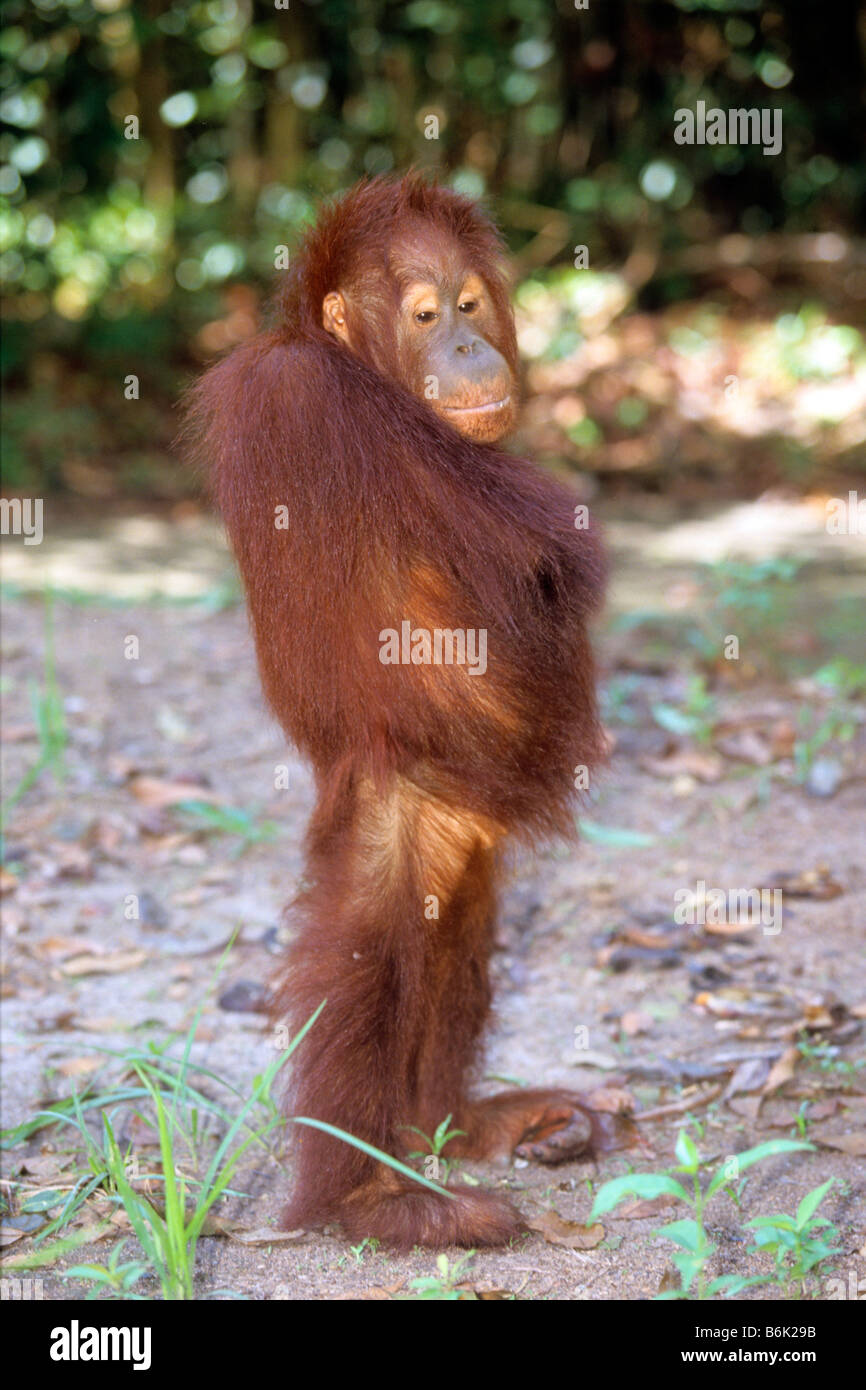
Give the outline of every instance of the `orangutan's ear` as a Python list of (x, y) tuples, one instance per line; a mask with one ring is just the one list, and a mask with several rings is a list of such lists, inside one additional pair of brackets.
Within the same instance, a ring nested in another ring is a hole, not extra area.
[(327, 294), (323, 300), (322, 311), (322, 321), (324, 329), (349, 347), (349, 335), (347, 321), (346, 305), (342, 293), (334, 291)]

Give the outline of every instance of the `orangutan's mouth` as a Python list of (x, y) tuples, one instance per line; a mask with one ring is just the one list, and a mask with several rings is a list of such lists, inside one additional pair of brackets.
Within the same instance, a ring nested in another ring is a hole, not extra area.
[(511, 403), (511, 397), (510, 393), (500, 399), (476, 405), (458, 406), (444, 406), (443, 408), (450, 414), (461, 416), (492, 413), (501, 410)]

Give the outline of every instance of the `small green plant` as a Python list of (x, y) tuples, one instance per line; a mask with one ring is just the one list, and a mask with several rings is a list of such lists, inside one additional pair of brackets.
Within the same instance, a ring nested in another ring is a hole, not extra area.
[(843, 743), (850, 742), (856, 732), (856, 722), (846, 710), (832, 706), (815, 725), (813, 710), (802, 708), (797, 719), (801, 732), (794, 745), (795, 779), (802, 783), (807, 780), (817, 757), (827, 744), (835, 742)]
[[(705, 1224), (705, 1208), (714, 1196), (722, 1190), (738, 1205), (739, 1194), (728, 1188), (753, 1164), (782, 1153), (813, 1149), (809, 1143), (790, 1140), (772, 1140), (730, 1158), (716, 1170), (705, 1190), (701, 1186), (701, 1169), (704, 1165), (695, 1142), (685, 1131), (680, 1131), (674, 1150), (679, 1164), (667, 1173), (629, 1174), (605, 1183), (598, 1192), (589, 1219), (590, 1224), (630, 1196), (650, 1201), (662, 1196), (673, 1196), (692, 1209), (692, 1217), (671, 1223), (655, 1232), (677, 1246), (672, 1259), (680, 1274), (681, 1288), (656, 1295), (660, 1299), (687, 1299), (694, 1286), (699, 1301), (720, 1293), (732, 1294), (754, 1283), (765, 1282), (766, 1275), (746, 1279), (726, 1274), (707, 1283), (706, 1266), (716, 1247), (708, 1239)], [(675, 1172), (691, 1179), (691, 1191), (675, 1176)]]
[(617, 849), (647, 848), (656, 843), (656, 837), (642, 832), (623, 827), (602, 824), (580, 816), (578, 823), (581, 839), (589, 843)]
[[(766, 665), (773, 655), (767, 640), (767, 631), (785, 628), (797, 591), (794, 581), (802, 562), (784, 556), (753, 563), (727, 560), (702, 567), (694, 594), (686, 612), (655, 608), (633, 608), (613, 620), (612, 630), (617, 633), (639, 633), (644, 653), (668, 666), (674, 651), (680, 656), (685, 643), (702, 667), (731, 669), (736, 663), (724, 661), (724, 635), (736, 634), (751, 663)], [(690, 710), (688, 695), (685, 707), (661, 704), (661, 725), (677, 734), (701, 734), (711, 710), (700, 706), (701, 694), (698, 686), (696, 706)], [(613, 692), (606, 697), (612, 715), (630, 723), (627, 709), (621, 708), (641, 682), (632, 687), (630, 676), (610, 682)], [(686, 727), (690, 716), (694, 727)]]
[[(180, 1058), (169, 1054), (172, 1038), (164, 1046), (105, 1053), (121, 1059), (136, 1083), (104, 1092), (90, 1092), (44, 1111), (3, 1136), (4, 1147), (11, 1147), (49, 1123), (74, 1127), (84, 1143), (88, 1169), (65, 1196), (59, 1193), (41, 1194), (43, 1209), (60, 1206), (60, 1213), (35, 1237), (34, 1246), (43, 1246), (27, 1264), (50, 1263), (53, 1258), (110, 1230), (107, 1222), (52, 1247), (45, 1246), (48, 1237), (65, 1229), (97, 1191), (125, 1212), (143, 1251), (144, 1269), (156, 1275), (165, 1299), (192, 1299), (196, 1249), (208, 1214), (220, 1197), (242, 1195), (229, 1186), (242, 1156), (253, 1143), (266, 1144), (271, 1133), (286, 1122), (275, 1106), (271, 1091), (277, 1073), (310, 1031), (327, 1001), (323, 1001), (288, 1045), (254, 1081), (252, 1091), (235, 1116), (191, 1084), (191, 1076), (198, 1071), (212, 1084), (228, 1086), (235, 1098), (240, 1094), (213, 1071), (192, 1064), (190, 1054), (204, 1005), (194, 1015)], [(146, 1103), (137, 1113), (145, 1126), (155, 1125), (160, 1147), (160, 1163), (153, 1172), (140, 1172), (133, 1150), (121, 1147), (116, 1136), (116, 1106)], [(288, 1122), (317, 1128), (353, 1146), (420, 1185), (451, 1201), (454, 1195), (390, 1155), (332, 1125), (307, 1117), (291, 1116)], [(78, 1278), (96, 1279), (96, 1295), (114, 1296), (115, 1282), (134, 1281), (131, 1267), (78, 1265)], [(195, 1142), (207, 1138), (199, 1119), (201, 1114), (224, 1127), (203, 1177), (190, 1175), (195, 1163)], [(101, 1141), (93, 1136), (87, 1120), (95, 1109), (101, 1113)], [(254, 1112), (263, 1107), (265, 1119), (253, 1124)], [(357, 1258), (368, 1243), (362, 1241)]]
[(715, 606), (721, 611), (755, 615), (762, 627), (772, 620), (783, 598), (792, 592), (792, 586), (802, 565), (800, 560), (783, 556), (769, 558), (755, 562), (730, 559), (719, 561), (707, 567), (704, 573), (705, 586)]
[(2, 806), (2, 819), (4, 824), (9, 812), (35, 783), (46, 768), (51, 768), (59, 784), (63, 782), (65, 775), (65, 755), (67, 735), (64, 705), (56, 675), (53, 610), (53, 596), (49, 591), (45, 597), (45, 629), (42, 689), (38, 689), (34, 682), (29, 685), (30, 701), (39, 744), (39, 756), (22, 777)]
[(194, 830), (212, 834), (225, 834), (239, 837), (239, 843), (232, 852), (236, 856), (243, 854), (251, 845), (273, 840), (279, 832), (279, 828), (275, 822), (268, 820), (257, 822), (252, 813), (237, 807), (218, 806), (208, 802), (191, 800), (176, 803), (175, 808), (191, 825)]
[(866, 1058), (853, 1061), (849, 1061), (841, 1057), (839, 1048), (824, 1040), (813, 1041), (804, 1033), (797, 1040), (797, 1049), (806, 1061), (823, 1073), (846, 1077), (854, 1077), (858, 1071), (866, 1065)]
[(638, 715), (632, 704), (633, 698), (641, 692), (641, 680), (635, 675), (629, 674), (619, 677), (612, 677), (602, 686), (600, 694), (606, 723), (618, 722), (627, 725), (635, 725), (638, 721)]
[(866, 663), (856, 663), (845, 657), (835, 657), (814, 673), (812, 680), (817, 685), (838, 698), (847, 699), (855, 699), (866, 694)]
[[(218, 1199), (232, 1191), (228, 1185), (242, 1156), (252, 1143), (263, 1142), (282, 1121), (275, 1115), (254, 1129), (248, 1123), (248, 1116), (269, 1094), (274, 1077), (306, 1031), (304, 1027), (284, 1054), (278, 1056), (255, 1082), (251, 1094), (216, 1147), (203, 1179), (188, 1177), (177, 1157), (179, 1143), (187, 1142), (181, 1115), (187, 1103), (186, 1062), (167, 1082), (167, 1059), (134, 1060), (131, 1067), (140, 1084), (140, 1095), (149, 1098), (156, 1121), (161, 1160), (160, 1171), (138, 1175), (130, 1150), (123, 1151), (115, 1135), (112, 1114), (102, 1107), (102, 1143), (91, 1136), (82, 1105), (75, 1106), (72, 1116), (58, 1112), (54, 1118), (74, 1124), (86, 1143), (90, 1178), (75, 1185), (59, 1217), (39, 1235), (41, 1239), (66, 1225), (72, 1215), (97, 1188), (125, 1211), (145, 1256), (145, 1269), (155, 1272), (166, 1300), (192, 1299), (196, 1247), (209, 1212)], [(152, 1201), (140, 1185), (145, 1181), (160, 1188), (160, 1201)], [(108, 1276), (100, 1272), (97, 1287), (105, 1290)], [(187, 1042), (191, 1045), (193, 1028)]]
[(790, 557), (773, 557), (756, 562), (724, 560), (707, 567), (702, 578), (702, 601), (697, 605), (694, 617), (696, 626), (687, 634), (703, 659), (715, 664), (719, 658), (719, 633), (735, 632), (747, 647), (753, 659), (765, 659), (767, 630), (784, 627), (795, 592), (794, 582), (801, 566), (800, 561)]
[(437, 1275), (420, 1277), (410, 1281), (410, 1288), (416, 1290), (418, 1300), (447, 1301), (457, 1301), (475, 1298), (469, 1292), (460, 1290), (458, 1284), (468, 1276), (470, 1263), (476, 1252), (471, 1249), (452, 1263), (445, 1254), (440, 1254), (436, 1261)]
[(120, 1258), (126, 1242), (121, 1240), (113, 1249), (106, 1266), (90, 1262), (75, 1266), (61, 1274), (64, 1280), (86, 1280), (91, 1286), (85, 1297), (89, 1300), (114, 1298), (126, 1301), (139, 1301), (144, 1296), (133, 1291), (135, 1283), (148, 1271), (148, 1263), (141, 1261), (127, 1261), (121, 1265)]
[(794, 1297), (809, 1271), (821, 1261), (841, 1252), (841, 1247), (834, 1247), (828, 1242), (838, 1239), (838, 1229), (826, 1218), (814, 1215), (834, 1182), (832, 1178), (810, 1192), (800, 1202), (795, 1216), (791, 1217), (783, 1213), (757, 1217), (747, 1222), (746, 1227), (754, 1231), (754, 1245), (749, 1248), (749, 1254), (762, 1253), (770, 1254), (774, 1258), (775, 1274), (767, 1277), (767, 1282), (777, 1282), (788, 1297)]
[(379, 1240), (375, 1237), (369, 1237), (363, 1239), (358, 1245), (350, 1246), (350, 1251), (354, 1258), (356, 1265), (362, 1265), (365, 1253), (375, 1255), (379, 1247)]
[(420, 1136), (428, 1147), (422, 1151), (416, 1150), (409, 1154), (410, 1159), (425, 1159), (433, 1155), (437, 1161), (437, 1173), (441, 1181), (447, 1185), (453, 1162), (443, 1157), (442, 1151), (450, 1140), (465, 1134), (463, 1130), (449, 1128), (453, 1115), (449, 1113), (439, 1125), (431, 1138), (415, 1126), (405, 1126), (408, 1130)]
[(716, 701), (708, 689), (706, 678), (698, 673), (689, 676), (685, 697), (681, 705), (676, 706), (663, 702), (657, 702), (652, 707), (652, 714), (658, 726), (679, 737), (691, 737), (705, 743), (710, 741), (717, 714)]

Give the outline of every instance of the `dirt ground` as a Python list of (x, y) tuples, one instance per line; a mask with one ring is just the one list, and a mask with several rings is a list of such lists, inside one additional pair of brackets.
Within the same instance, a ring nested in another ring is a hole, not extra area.
[[(623, 1092), (656, 1117), (640, 1122), (643, 1148), (549, 1170), (519, 1162), (469, 1169), (489, 1186), (505, 1186), (540, 1225), (516, 1250), (476, 1253), (461, 1268), (460, 1281), (479, 1296), (545, 1299), (649, 1299), (670, 1279), (670, 1246), (652, 1233), (683, 1210), (633, 1205), (606, 1216), (597, 1237), (543, 1218), (552, 1209), (568, 1223), (585, 1223), (599, 1183), (628, 1169), (664, 1169), (686, 1118), (705, 1156), (721, 1159), (768, 1139), (798, 1137), (798, 1117), (814, 1152), (783, 1155), (749, 1169), (738, 1210), (723, 1196), (708, 1211), (715, 1273), (767, 1270), (766, 1260), (747, 1258), (746, 1218), (795, 1208), (811, 1187), (837, 1179), (821, 1209), (838, 1228), (841, 1253), (811, 1281), (810, 1296), (866, 1295), (866, 726), (862, 690), (845, 704), (851, 735), (819, 743), (804, 781), (794, 775), (799, 723), (830, 708), (807, 676), (836, 655), (864, 661), (866, 548), (862, 537), (827, 537), (816, 509), (772, 499), (683, 520), (648, 502), (606, 516), (613, 566), (610, 602), (597, 636), (613, 755), (586, 818), (591, 824), (580, 848), (516, 857), (503, 897), (496, 1002), (484, 1075)], [(63, 783), (48, 767), (11, 812), (4, 870), (3, 1111), (7, 1130), (73, 1087), (118, 1076), (100, 1052), (182, 1035), (205, 997), (193, 1058), (246, 1093), (274, 1054), (257, 1002), (279, 946), (280, 914), (301, 873), (300, 840), (312, 800), (310, 776), (262, 708), (245, 613), (233, 594), (233, 568), (215, 527), (193, 514), (178, 520), (131, 516), (93, 525), (50, 519), (40, 548), (4, 540), (4, 707), (6, 795), (39, 756), (31, 702), (46, 683), (44, 585), (55, 585), (54, 652), (68, 735)], [(225, 1231), (200, 1241), (197, 1290), (261, 1299), (402, 1298), (437, 1267), (434, 1253), (350, 1250), (338, 1231), (278, 1237), (274, 1227), (289, 1178), (277, 1158), (260, 1153), (235, 1182), (246, 1194), (227, 1203)], [(763, 614), (743, 649), (743, 679), (713, 678), (695, 694), (690, 624), (704, 601), (698, 564), (731, 553), (804, 559), (781, 606)], [(7, 1260), (28, 1254), (41, 1219), (15, 1220), (23, 1198), (71, 1184), (83, 1162), (69, 1131), (45, 1129), (3, 1154), (13, 1205), (3, 1232)], [(785, 886), (781, 931), (675, 925), (675, 893), (702, 883), (722, 889)], [(186, 820), (172, 804), (196, 794), (276, 824), (273, 838), (239, 837)], [(70, 1297), (59, 1271), (86, 1258), (105, 1262), (117, 1232), (40, 1270), (46, 1298)], [(214, 986), (219, 955), (236, 932), (228, 963)], [(274, 767), (288, 767), (287, 789), (274, 791)], [(670, 708), (691, 710), (688, 726), (663, 716)], [(649, 611), (662, 611), (673, 626), (655, 630)], [(131, 894), (139, 896), (139, 920), (124, 915)], [(743, 1296), (779, 1298), (775, 1285)], [(105, 1213), (97, 1201), (81, 1226)]]

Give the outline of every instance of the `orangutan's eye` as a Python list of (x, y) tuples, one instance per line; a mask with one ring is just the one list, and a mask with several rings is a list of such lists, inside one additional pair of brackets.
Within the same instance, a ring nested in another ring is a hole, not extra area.
[(429, 310), (425, 311), (419, 311), (414, 316), (416, 322), (420, 324), (427, 324), (434, 321), (438, 318), (438, 314), (436, 311)]

